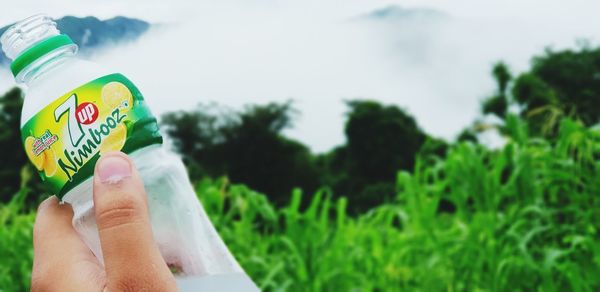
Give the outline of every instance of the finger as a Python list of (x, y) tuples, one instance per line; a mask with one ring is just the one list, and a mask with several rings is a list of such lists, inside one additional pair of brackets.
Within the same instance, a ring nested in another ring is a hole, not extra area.
[(35, 223), (33, 236), (34, 252), (34, 262), (32, 272), (32, 290), (55, 291), (78, 291), (100, 289), (102, 285), (103, 271), (97, 260), (79, 237), (71, 224), (73, 212), (69, 204), (59, 204), (58, 199), (54, 196), (44, 201), (39, 207)]
[(147, 204), (146, 194), (141, 180), (131, 161), (125, 154), (118, 152), (104, 153), (97, 163), (94, 178), (94, 203), (96, 217), (107, 276), (107, 283), (109, 290), (165, 290), (170, 287), (175, 287), (174, 279), (162, 257), (153, 239)]

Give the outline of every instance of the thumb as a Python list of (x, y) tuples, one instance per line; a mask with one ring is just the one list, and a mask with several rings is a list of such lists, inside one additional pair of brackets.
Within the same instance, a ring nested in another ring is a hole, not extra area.
[(96, 164), (93, 195), (96, 218), (106, 272), (108, 290), (138, 290), (163, 291), (175, 289), (175, 282), (153, 239), (146, 196), (142, 181), (131, 160), (127, 155), (119, 152), (104, 153)]

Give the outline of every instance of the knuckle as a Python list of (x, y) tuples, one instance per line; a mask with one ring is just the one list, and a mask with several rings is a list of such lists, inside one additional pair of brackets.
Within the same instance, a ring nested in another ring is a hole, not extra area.
[(118, 194), (117, 198), (106, 204), (97, 210), (97, 223), (99, 229), (108, 229), (119, 226), (138, 221), (141, 215), (140, 206), (141, 202), (134, 197), (124, 194)]
[(146, 277), (143, 277), (138, 274), (125, 274), (117, 278), (111, 285), (114, 289), (111, 290), (127, 292), (132, 291), (163, 291), (165, 290), (159, 289), (157, 284), (150, 278)]

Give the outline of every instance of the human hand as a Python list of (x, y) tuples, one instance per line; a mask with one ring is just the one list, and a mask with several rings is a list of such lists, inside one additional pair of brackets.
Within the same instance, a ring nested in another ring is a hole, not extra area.
[(34, 229), (34, 257), (31, 291), (177, 291), (175, 280), (163, 259), (153, 239), (148, 210), (146, 195), (141, 179), (132, 162), (125, 154), (118, 152), (103, 154), (96, 164), (93, 186), (94, 207), (105, 266), (103, 267), (80, 238), (72, 226), (73, 211), (69, 204), (60, 204), (55, 196), (46, 200), (39, 206)]

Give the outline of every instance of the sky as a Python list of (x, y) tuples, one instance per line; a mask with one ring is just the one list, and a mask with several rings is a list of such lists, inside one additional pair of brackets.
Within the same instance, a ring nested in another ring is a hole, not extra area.
[[(64, 15), (108, 17), (123, 15), (166, 25), (152, 31), (136, 42), (101, 52), (91, 58), (95, 61), (127, 75), (139, 86), (156, 113), (192, 108), (199, 103), (209, 104), (213, 102), (239, 109), (248, 104), (292, 100), (300, 113), (293, 128), (285, 133), (307, 144), (316, 152), (322, 152), (344, 143), (343, 126), (346, 110), (345, 101), (362, 97), (400, 106), (416, 117), (418, 123), (427, 133), (450, 140), (478, 117), (481, 100), (493, 92), (494, 85), (489, 73), (494, 61), (505, 60), (515, 73), (526, 71), (531, 57), (549, 46), (556, 49), (574, 47), (577, 39), (584, 38), (597, 45), (600, 38), (600, 19), (595, 14), (600, 8), (600, 1), (514, 0), (491, 1), (469, 0), (424, 0), (414, 1), (346, 0), (276, 0), (165, 1), (67, 0), (45, 1), (21, 0), (11, 4), (9, 9), (0, 9), (0, 25), (42, 12), (58, 18)], [(406, 9), (427, 8), (439, 11), (447, 16), (442, 22), (418, 21), (362, 21), (359, 16), (390, 5), (397, 5)], [(7, 70), (0, 70), (0, 92), (13, 85)]]

